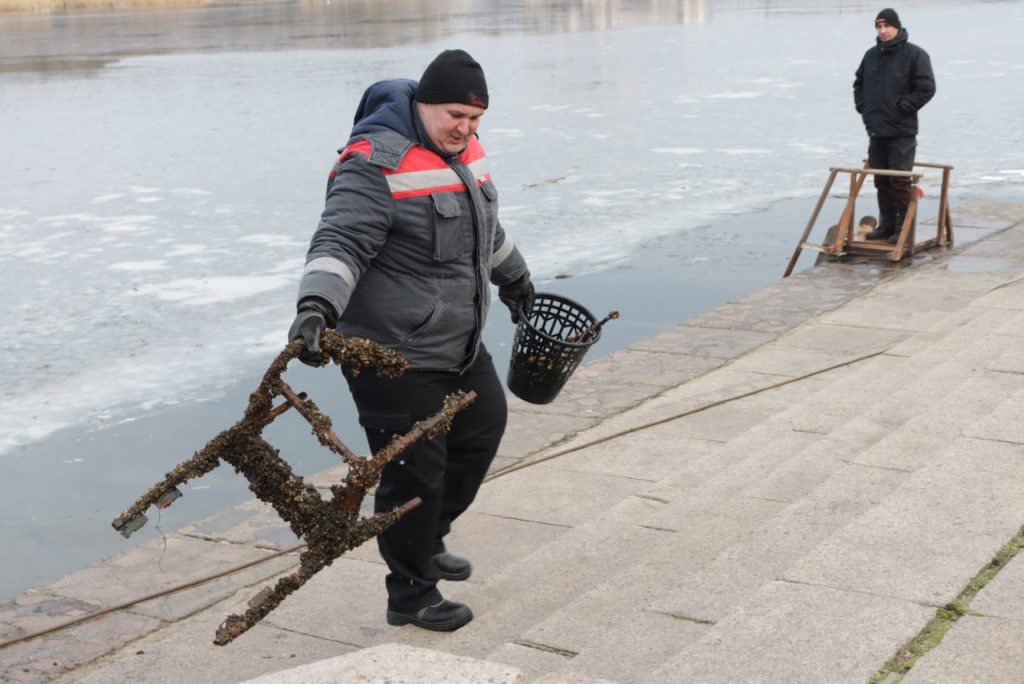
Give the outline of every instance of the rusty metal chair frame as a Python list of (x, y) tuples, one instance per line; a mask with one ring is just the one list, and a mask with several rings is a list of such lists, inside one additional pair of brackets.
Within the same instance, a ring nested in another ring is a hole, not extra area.
[[(276, 608), (284, 599), (343, 554), (384, 531), (422, 502), (418, 497), (393, 510), (360, 519), (359, 514), (366, 492), (377, 484), (384, 466), (416, 441), (430, 439), (448, 430), (456, 413), (468, 406), (477, 397), (474, 392), (448, 394), (438, 414), (416, 423), (406, 435), (395, 435), (391, 443), (371, 456), (359, 457), (344, 445), (332, 429), (331, 420), (303, 393), (296, 393), (280, 378), (290, 361), (301, 353), (304, 343), (298, 339), (287, 346), (270, 365), (257, 389), (252, 393), (244, 416), (238, 423), (217, 435), (192, 457), (177, 466), (113, 521), (112, 526), (127, 538), (147, 522), (144, 512), (150, 505), (165, 509), (182, 495), (176, 486), (211, 471), (224, 460), (248, 479), (250, 488), (260, 500), (270, 503), (296, 536), (305, 540), (306, 548), (299, 556), (299, 569), (253, 596), (244, 615), (231, 615), (217, 628), (214, 643), (221, 646), (231, 642)], [(324, 501), (315, 487), (304, 482), (260, 434), (273, 420), (290, 409), (295, 409), (310, 425), (320, 444), (337, 454), (349, 468), (343, 481), (330, 486), (332, 498)], [(384, 378), (399, 377), (409, 366), (403, 355), (362, 338), (347, 338), (330, 329), (322, 334), (323, 365), (332, 362), (349, 368), (355, 373), (372, 366)], [(273, 400), (280, 395), (285, 401), (274, 407)]]
[[(796, 247), (784, 273), (784, 278), (791, 274), (803, 249), (808, 249), (832, 256), (843, 254), (887, 259), (896, 262), (913, 255), (915, 251), (940, 246), (953, 246), (953, 225), (949, 207), (948, 194), (952, 165), (928, 162), (916, 162), (915, 167), (942, 169), (942, 178), (936, 232), (935, 237), (916, 241), (916, 229), (918, 210), (918, 194), (915, 189), (925, 174), (914, 171), (901, 171), (869, 168), (865, 162), (865, 167), (830, 167), (830, 174), (809, 221)], [(869, 175), (875, 175), (910, 178), (914, 191), (896, 245), (889, 244), (887, 240), (870, 240), (854, 241), (855, 229), (856, 201), (865, 180)], [(851, 175), (849, 195), (839, 220), (837, 236), (831, 243), (823, 244), (807, 242), (837, 176), (842, 173)]]

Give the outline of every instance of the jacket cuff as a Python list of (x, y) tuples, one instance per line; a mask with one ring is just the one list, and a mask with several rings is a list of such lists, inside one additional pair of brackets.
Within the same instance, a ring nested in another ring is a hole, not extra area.
[(313, 310), (318, 312), (323, 315), (329, 328), (335, 328), (337, 324), (338, 315), (333, 305), (319, 297), (313, 296), (309, 296), (298, 300), (297, 307), (297, 311), (309, 310)]
[(340, 318), (346, 306), (352, 291), (345, 280), (332, 273), (317, 271), (306, 274), (301, 280), (297, 300), (300, 307), (308, 300), (320, 302), (329, 310), (324, 314), (331, 313), (335, 322)]
[(490, 279), (491, 283), (498, 286), (508, 285), (520, 279), (525, 276), (529, 276), (529, 272), (525, 260), (520, 253), (517, 248), (513, 247), (512, 252), (499, 264), (492, 268)]

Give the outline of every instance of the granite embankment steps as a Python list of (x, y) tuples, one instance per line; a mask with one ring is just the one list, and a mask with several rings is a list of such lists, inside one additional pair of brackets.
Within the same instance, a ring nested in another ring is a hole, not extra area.
[[(1024, 205), (980, 202), (956, 210), (958, 234), (1001, 230), (951, 253), (926, 252), (907, 269), (874, 263), (828, 264), (783, 281), (582, 367), (556, 404), (538, 408), (513, 401), (498, 468), (560, 455), (488, 481), (470, 511), (457, 522), (448, 546), (475, 562), (470, 581), (440, 586), (447, 597), (469, 602), (478, 617), (464, 629), (448, 635), (385, 625), (382, 586), (386, 571), (372, 543), (344, 555), (228, 649), (209, 644), (218, 622), (295, 564), (293, 554), (0, 652), (0, 673), (14, 681), (189, 683), (198, 676), (182, 663), (200, 663), (203, 681), (231, 684), (262, 674), (272, 681), (353, 681), (366, 672), (398, 682), (764, 681), (867, 682), (1024, 524), (1019, 493), (1024, 487), (1024, 284), (1006, 284), (1024, 275)], [(296, 543), (276, 513), (254, 500), (27, 593), (0, 609), (0, 634), (16, 636), (140, 595), (185, 582)], [(1024, 558), (1016, 557), (972, 605), (983, 615), (963, 617), (943, 643), (911, 670), (910, 681), (1024, 680), (1016, 635), (1024, 634)], [(320, 487), (338, 479), (336, 469), (308, 479)], [(854, 363), (796, 381), (809, 372), (856, 359)], [(676, 415), (729, 399), (683, 418)]]
[[(782, 592), (773, 583), (793, 564), (877, 508), (906, 495), (900, 487), (913, 487), (913, 475), (931, 459), (949, 458), (949, 440), (997, 408), (1024, 385), (1024, 377), (982, 367), (1008, 340), (997, 332), (1007, 312), (963, 305), (992, 287), (982, 281), (960, 291), (956, 308), (948, 301), (949, 315), (908, 325), (928, 328), (915, 334), (908, 329), (885, 355), (806, 381), (763, 393), (765, 404), (782, 409), (760, 417), (727, 443), (706, 440), (705, 452), (690, 462), (678, 444), (679, 425), (664, 430), (672, 435), (659, 441), (656, 427), (647, 435), (619, 439), (646, 439), (655, 456), (686, 463), (681, 472), (634, 491), (620, 491), (619, 501), (477, 586), (448, 593), (470, 602), (478, 614), (473, 629), (443, 638), (409, 629), (398, 641), (506, 662), (534, 675), (557, 669), (638, 682), (676, 653), (691, 666), (701, 658), (687, 658), (685, 644), (716, 643), (734, 611), (768, 591)], [(949, 601), (1011, 534), (1012, 530), (961, 556), (964, 570), (951, 578)], [(898, 282), (880, 289), (873, 304), (885, 319), (884, 300), (905, 297)], [(557, 458), (532, 472), (514, 473), (508, 477), (547, 479), (559, 465)], [(828, 315), (790, 334), (795, 341), (833, 323)], [(770, 358), (772, 350), (763, 348), (733, 364), (731, 370), (755, 364), (758, 354)], [(617, 448), (610, 442), (576, 454), (578, 460)], [(651, 412), (651, 404), (672, 405), (671, 391), (637, 410)], [(995, 526), (1003, 533), (1021, 517), (1009, 516)], [(720, 416), (707, 416), (718, 425), (730, 424)], [(607, 492), (592, 492), (609, 502)], [(909, 455), (902, 442), (915, 445)], [(724, 405), (707, 413), (729, 411)], [(581, 487), (579, 499), (591, 496)]]

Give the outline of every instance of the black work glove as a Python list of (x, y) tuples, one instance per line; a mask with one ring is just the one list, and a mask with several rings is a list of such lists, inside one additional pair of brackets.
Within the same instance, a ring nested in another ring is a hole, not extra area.
[(305, 347), (300, 353), (299, 358), (304, 364), (314, 367), (323, 365), (323, 355), (320, 348), (320, 335), (326, 327), (334, 328), (337, 319), (332, 306), (317, 298), (307, 298), (299, 302), (297, 314), (288, 334), (289, 342), (298, 338), (304, 339)]
[(533, 305), (535, 291), (528, 272), (512, 283), (500, 286), (498, 292), (499, 300), (509, 308), (512, 322), (517, 325), (520, 321), (519, 310), (522, 309), (523, 314), (529, 315)]

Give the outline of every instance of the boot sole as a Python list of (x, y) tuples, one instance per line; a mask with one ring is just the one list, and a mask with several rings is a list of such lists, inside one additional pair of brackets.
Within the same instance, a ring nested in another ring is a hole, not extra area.
[(471, 577), (471, 567), (459, 573), (452, 573), (441, 571), (439, 569), (439, 578), (450, 581), (463, 581)]
[(445, 632), (450, 631), (454, 631), (469, 623), (473, 618), (473, 614), (469, 611), (448, 621), (442, 622), (427, 622), (408, 615), (387, 611), (386, 619), (388, 624), (394, 626), (400, 626), (412, 624), (427, 630)]

